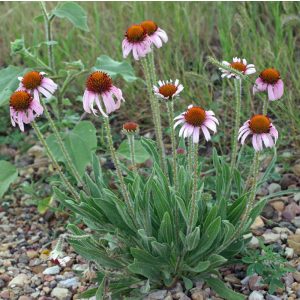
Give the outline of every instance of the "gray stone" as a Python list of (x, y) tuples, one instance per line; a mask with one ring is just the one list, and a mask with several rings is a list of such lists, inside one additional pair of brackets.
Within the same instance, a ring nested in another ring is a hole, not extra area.
[(269, 232), (265, 232), (262, 236), (264, 239), (265, 243), (267, 243), (267, 244), (275, 242), (280, 240), (280, 234), (278, 234), (268, 231)]
[(297, 228), (300, 228), (300, 216), (296, 217), (292, 220), (292, 222)]
[(273, 295), (269, 295), (269, 293), (266, 297), (266, 300), (281, 300), (281, 298)]
[(152, 300), (161, 300), (165, 298), (167, 294), (167, 291), (165, 290), (159, 290), (157, 291), (156, 291), (148, 295), (149, 296), (145, 299)]
[(264, 296), (259, 292), (258, 291), (254, 291), (250, 294), (249, 299), (250, 300), (264, 300)]
[(281, 191), (281, 187), (280, 184), (276, 183), (271, 183), (268, 187), (269, 194), (271, 194)]
[(57, 287), (52, 290), (51, 295), (53, 297), (55, 297), (60, 300), (64, 300), (70, 297), (71, 295), (70, 291), (68, 289), (64, 288), (61, 288)]
[(255, 249), (259, 247), (259, 242), (258, 238), (257, 238), (254, 236), (253, 236), (248, 245), (250, 247), (248, 248)]
[(60, 267), (58, 266), (54, 266), (50, 267), (44, 270), (43, 273), (45, 275), (52, 275), (59, 274), (60, 270)]
[(59, 286), (62, 287), (67, 288), (72, 287), (76, 287), (79, 283), (78, 278), (76, 277), (72, 277), (74, 278), (70, 278), (59, 282)]
[(294, 200), (297, 202), (299, 202), (300, 200), (300, 192), (296, 193), (294, 196)]
[(20, 274), (18, 275), (11, 280), (8, 285), (9, 287), (13, 287), (18, 286), (22, 287), (30, 283), (30, 280), (26, 274)]

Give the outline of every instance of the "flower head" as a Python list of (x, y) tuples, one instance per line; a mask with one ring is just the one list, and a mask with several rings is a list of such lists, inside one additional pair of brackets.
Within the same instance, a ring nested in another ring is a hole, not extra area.
[(21, 131), (24, 131), (24, 123), (28, 124), (34, 120), (35, 118), (43, 113), (43, 108), (39, 101), (35, 98), (28, 92), (24, 90), (18, 90), (11, 94), (9, 103), (10, 107), (11, 124), (15, 127), (17, 123)]
[(215, 133), (216, 131), (216, 127), (219, 123), (216, 117), (214, 117), (215, 114), (211, 111), (205, 111), (202, 107), (190, 105), (187, 111), (182, 113), (173, 120), (177, 120), (174, 126), (175, 129), (179, 124), (183, 124), (179, 132), (179, 136), (183, 136), (184, 138), (188, 137), (192, 137), (193, 143), (199, 143), (199, 136), (202, 131), (206, 141), (210, 141), (211, 137), (210, 133), (208, 129), (209, 129)]
[(261, 72), (259, 77), (256, 79), (255, 84), (253, 88), (253, 93), (267, 91), (269, 100), (272, 101), (280, 99), (282, 97), (284, 90), (284, 86), (283, 82), (280, 78), (280, 74), (276, 69), (272, 68), (267, 68)]
[(163, 99), (170, 100), (171, 100), (180, 94), (180, 93), (184, 88), (182, 84), (179, 84), (179, 80), (177, 79), (176, 79), (174, 84), (172, 80), (168, 81), (160, 81), (158, 82), (158, 86), (153, 86), (154, 94)]
[(55, 82), (49, 78), (45, 77), (46, 73), (42, 72), (32, 71), (26, 73), (23, 77), (18, 78), (20, 82), (18, 90), (19, 89), (25, 90), (28, 92), (33, 94), (34, 99), (39, 101), (39, 92), (47, 98), (49, 98), (53, 95), (57, 88), (57, 84), (53, 83)]
[(133, 122), (127, 122), (123, 124), (123, 132), (126, 134), (131, 134), (138, 133), (139, 129), (139, 127), (137, 123)]
[[(255, 66), (252, 64), (247, 64), (247, 63), (246, 59), (243, 59), (235, 57), (231, 63), (230, 63), (226, 61), (222, 61), (222, 65), (223, 64), (237, 70), (245, 75), (249, 75), (255, 73), (256, 71)], [(221, 77), (223, 78), (225, 77), (229, 78), (233, 77), (234, 78), (239, 79), (239, 76), (229, 71), (222, 68), (218, 68), (222, 71), (222, 73)]]
[(167, 43), (168, 39), (168, 37), (165, 31), (160, 28), (159, 28), (157, 24), (151, 20), (147, 20), (145, 21), (144, 21), (140, 24), (144, 29), (148, 35), (152, 43), (158, 48), (162, 47), (163, 43)]
[[(94, 101), (103, 116), (107, 117), (107, 115), (111, 113), (120, 108), (121, 102), (125, 100), (122, 95), (122, 91), (118, 88), (114, 86), (111, 77), (107, 74), (103, 72), (99, 71), (95, 71), (88, 76), (86, 83), (86, 88), (83, 97), (83, 107), (86, 112), (89, 113), (93, 112), (96, 116), (96, 109), (94, 109)], [(105, 111), (103, 109), (101, 103), (104, 103)]]
[(125, 37), (122, 43), (123, 57), (126, 58), (129, 54), (132, 51), (134, 59), (138, 60), (141, 58), (146, 56), (150, 51), (151, 53), (151, 44), (152, 42), (145, 29), (140, 25), (131, 25), (127, 30), (125, 34)]
[(246, 138), (250, 135), (252, 135), (252, 144), (255, 150), (255, 151), (259, 151), (263, 150), (263, 144), (268, 148), (274, 147), (275, 144), (278, 138), (278, 132), (275, 127), (267, 116), (258, 114), (245, 122), (243, 126), (239, 129), (239, 133), (238, 140), (241, 140), (241, 144), (244, 144)]

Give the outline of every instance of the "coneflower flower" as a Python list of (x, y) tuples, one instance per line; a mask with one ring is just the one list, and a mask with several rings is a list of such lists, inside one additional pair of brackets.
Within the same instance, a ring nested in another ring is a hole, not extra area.
[(131, 134), (138, 133), (139, 129), (139, 127), (137, 123), (133, 122), (127, 122), (123, 124), (123, 132), (126, 134)]
[(151, 20), (146, 20), (140, 24), (146, 31), (153, 44), (158, 48), (162, 47), (163, 43), (167, 43), (168, 39), (168, 37), (165, 31), (160, 28), (159, 28), (157, 24)]
[(216, 124), (219, 125), (219, 123), (216, 117), (214, 117), (214, 112), (210, 111), (205, 111), (202, 107), (190, 105), (187, 111), (173, 119), (177, 121), (174, 125), (175, 129), (179, 124), (183, 124), (179, 132), (179, 137), (183, 136), (184, 138), (188, 137), (192, 137), (193, 143), (199, 143), (199, 136), (202, 131), (206, 141), (210, 141), (211, 137), (210, 133), (208, 129), (209, 129), (215, 133), (217, 129)]
[(176, 79), (174, 84), (172, 80), (166, 81), (158, 81), (158, 86), (153, 86), (153, 90), (155, 94), (156, 95), (161, 98), (167, 100), (171, 100), (180, 94), (180, 93), (184, 88), (182, 84), (179, 84), (179, 80), (177, 79)]
[(245, 122), (243, 126), (239, 130), (239, 134), (238, 138), (241, 142), (241, 144), (244, 144), (246, 138), (250, 135), (252, 135), (252, 144), (255, 150), (255, 151), (259, 151), (263, 150), (263, 145), (270, 148), (274, 146), (278, 138), (278, 132), (275, 127), (267, 116), (258, 114)]
[[(249, 75), (255, 73), (256, 71), (254, 64), (247, 64), (247, 61), (248, 60), (235, 57), (231, 63), (230, 63), (226, 61), (222, 61), (222, 65), (223, 64), (237, 70), (245, 75)], [(233, 77), (234, 78), (239, 79), (239, 76), (229, 71), (222, 68), (218, 68), (222, 71), (223, 74), (221, 76), (222, 78), (226, 77), (229, 78)]]
[[(118, 88), (114, 86), (111, 77), (107, 74), (100, 71), (96, 71), (88, 76), (86, 83), (86, 88), (83, 97), (83, 106), (84, 110), (88, 113), (92, 113), (96, 115), (96, 109), (94, 109), (94, 104), (95, 102), (101, 114), (106, 117), (109, 114), (120, 108), (121, 102), (125, 100), (122, 95), (122, 91)], [(103, 109), (101, 103), (104, 103), (105, 111)]]
[(18, 77), (18, 78), (20, 82), (18, 90), (22, 89), (27, 91), (33, 94), (34, 99), (39, 100), (39, 92), (47, 98), (49, 98), (53, 95), (57, 88), (57, 84), (51, 79), (44, 76), (47, 74), (43, 72), (31, 71), (26, 73), (23, 77)]
[(17, 90), (10, 96), (10, 100), (9, 102), (10, 108), (11, 124), (15, 127), (17, 123), (21, 131), (24, 131), (24, 123), (27, 124), (31, 123), (35, 118), (43, 113), (43, 108), (39, 101), (35, 98), (28, 92), (24, 90)]
[(260, 76), (256, 79), (255, 84), (253, 88), (253, 93), (267, 91), (269, 100), (272, 101), (280, 99), (282, 97), (284, 90), (284, 84), (282, 80), (280, 78), (280, 74), (276, 69), (272, 68), (270, 68), (263, 70), (260, 74)]
[(150, 51), (151, 53), (151, 44), (152, 42), (145, 29), (140, 25), (131, 25), (127, 30), (125, 36), (125, 38), (122, 43), (123, 57), (126, 58), (132, 50), (132, 53), (135, 60), (139, 60), (140, 58), (145, 57)]

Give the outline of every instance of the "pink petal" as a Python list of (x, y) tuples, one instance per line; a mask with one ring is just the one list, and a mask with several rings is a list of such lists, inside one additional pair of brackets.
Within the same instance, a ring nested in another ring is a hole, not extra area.
[(202, 125), (201, 124), (201, 129), (205, 137), (206, 141), (209, 141), (211, 138), (210, 134), (206, 126)]
[(267, 90), (267, 86), (269, 86), (259, 77), (258, 77), (255, 82), (254, 86), (253, 87), (253, 94), (255, 94), (257, 92), (262, 92)]
[(284, 85), (282, 80), (280, 78), (275, 85), (274, 83), (273, 90), (274, 97), (275, 99), (273, 100), (277, 100), (279, 99), (283, 96), (284, 90)]
[(194, 127), (193, 135), (192, 139), (193, 137), (193, 143), (197, 143), (199, 142), (200, 128), (201, 127)]

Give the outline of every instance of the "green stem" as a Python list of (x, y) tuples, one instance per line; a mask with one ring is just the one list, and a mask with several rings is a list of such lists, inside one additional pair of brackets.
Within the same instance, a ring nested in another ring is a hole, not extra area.
[(78, 202), (80, 201), (80, 198), (77, 192), (72, 186), (68, 179), (66, 177), (62, 172), (60, 167), (56, 159), (55, 159), (53, 154), (48, 146), (46, 141), (43, 136), (36, 122), (34, 120), (31, 124), (35, 131), (37, 135), (37, 136), (46, 150), (49, 157), (52, 161), (60, 176), (62, 181), (63, 182), (65, 186)]
[(173, 101), (168, 101), (167, 103), (166, 101), (167, 107), (169, 120), (169, 124), (171, 132), (171, 139), (172, 149), (173, 175), (173, 184), (175, 188), (175, 192), (176, 191), (178, 186), (177, 171), (177, 158), (176, 143), (176, 139), (174, 125), (174, 105)]
[(238, 133), (240, 124), (241, 106), (241, 89), (242, 91), (241, 79), (236, 79), (234, 80), (235, 92), (235, 102), (236, 100), (235, 107), (235, 124), (233, 137), (232, 146), (231, 168), (231, 172), (233, 172), (234, 167), (235, 169), (237, 154), (238, 142), (237, 137), (238, 139)]
[(255, 202), (255, 198), (258, 180), (259, 164), (259, 152), (255, 152), (254, 159), (253, 158), (252, 176), (253, 180), (252, 187), (247, 206), (241, 218), (240, 224), (237, 225), (235, 231), (232, 235), (231, 239), (224, 243), (220, 248), (216, 250), (216, 254), (220, 253), (224, 250), (231, 244), (240, 237), (241, 234), (243, 234), (244, 228), (249, 218), (249, 216), (254, 206)]
[(165, 154), (163, 141), (161, 125), (161, 120), (159, 110), (159, 105), (157, 100), (153, 93), (152, 86), (151, 77), (152, 77), (150, 69), (149, 71), (149, 66), (146, 58), (141, 60), (144, 71), (147, 87), (150, 103), (155, 130), (155, 133), (159, 151), (160, 159), (162, 167), (165, 172), (167, 171), (167, 167), (165, 159)]
[(118, 180), (119, 180), (122, 193), (122, 195), (126, 204), (133, 221), (136, 225), (136, 221), (134, 212), (131, 201), (130, 200), (129, 193), (125, 184), (121, 169), (119, 160), (116, 154), (115, 148), (114, 148), (111, 130), (108, 117), (103, 117), (105, 130), (106, 130), (106, 134), (108, 145), (113, 162), (116, 169)]
[(40, 3), (44, 17), (44, 21), (45, 27), (46, 38), (48, 50), (48, 62), (49, 66), (53, 71), (55, 74), (55, 67), (53, 51), (53, 45), (50, 43), (48, 42), (52, 41), (52, 37), (51, 22), (53, 18), (51, 15), (51, 20), (48, 13), (46, 7), (45, 3), (42, 1)]
[(268, 96), (267, 94), (265, 99), (264, 97), (263, 106), (263, 115), (267, 115), (268, 105), (269, 99), (268, 101)]
[(188, 137), (188, 151), (187, 155), (188, 161), (188, 170), (191, 175), (192, 172), (192, 161), (193, 157), (192, 156), (192, 152), (193, 144), (192, 137)]
[(194, 144), (193, 142), (190, 152), (191, 150), (191, 155), (193, 159), (193, 179), (192, 192), (191, 205), (191, 209), (189, 215), (189, 221), (187, 230), (187, 234), (191, 233), (194, 221), (196, 209), (196, 195), (199, 177), (198, 179), (198, 144)]
[(41, 103), (44, 109), (44, 111), (45, 115), (49, 122), (51, 128), (55, 135), (57, 141), (60, 147), (66, 161), (66, 162), (74, 177), (76, 178), (77, 182), (81, 184), (81, 186), (85, 188), (85, 185), (81, 177), (73, 163), (71, 158), (67, 150), (55, 124), (49, 113), (48, 109), (43, 100), (42, 99)]
[(134, 134), (130, 133), (128, 134), (127, 135), (128, 141), (130, 149), (130, 154), (131, 158), (132, 168), (135, 173), (137, 173), (137, 167), (135, 161), (135, 139)]

